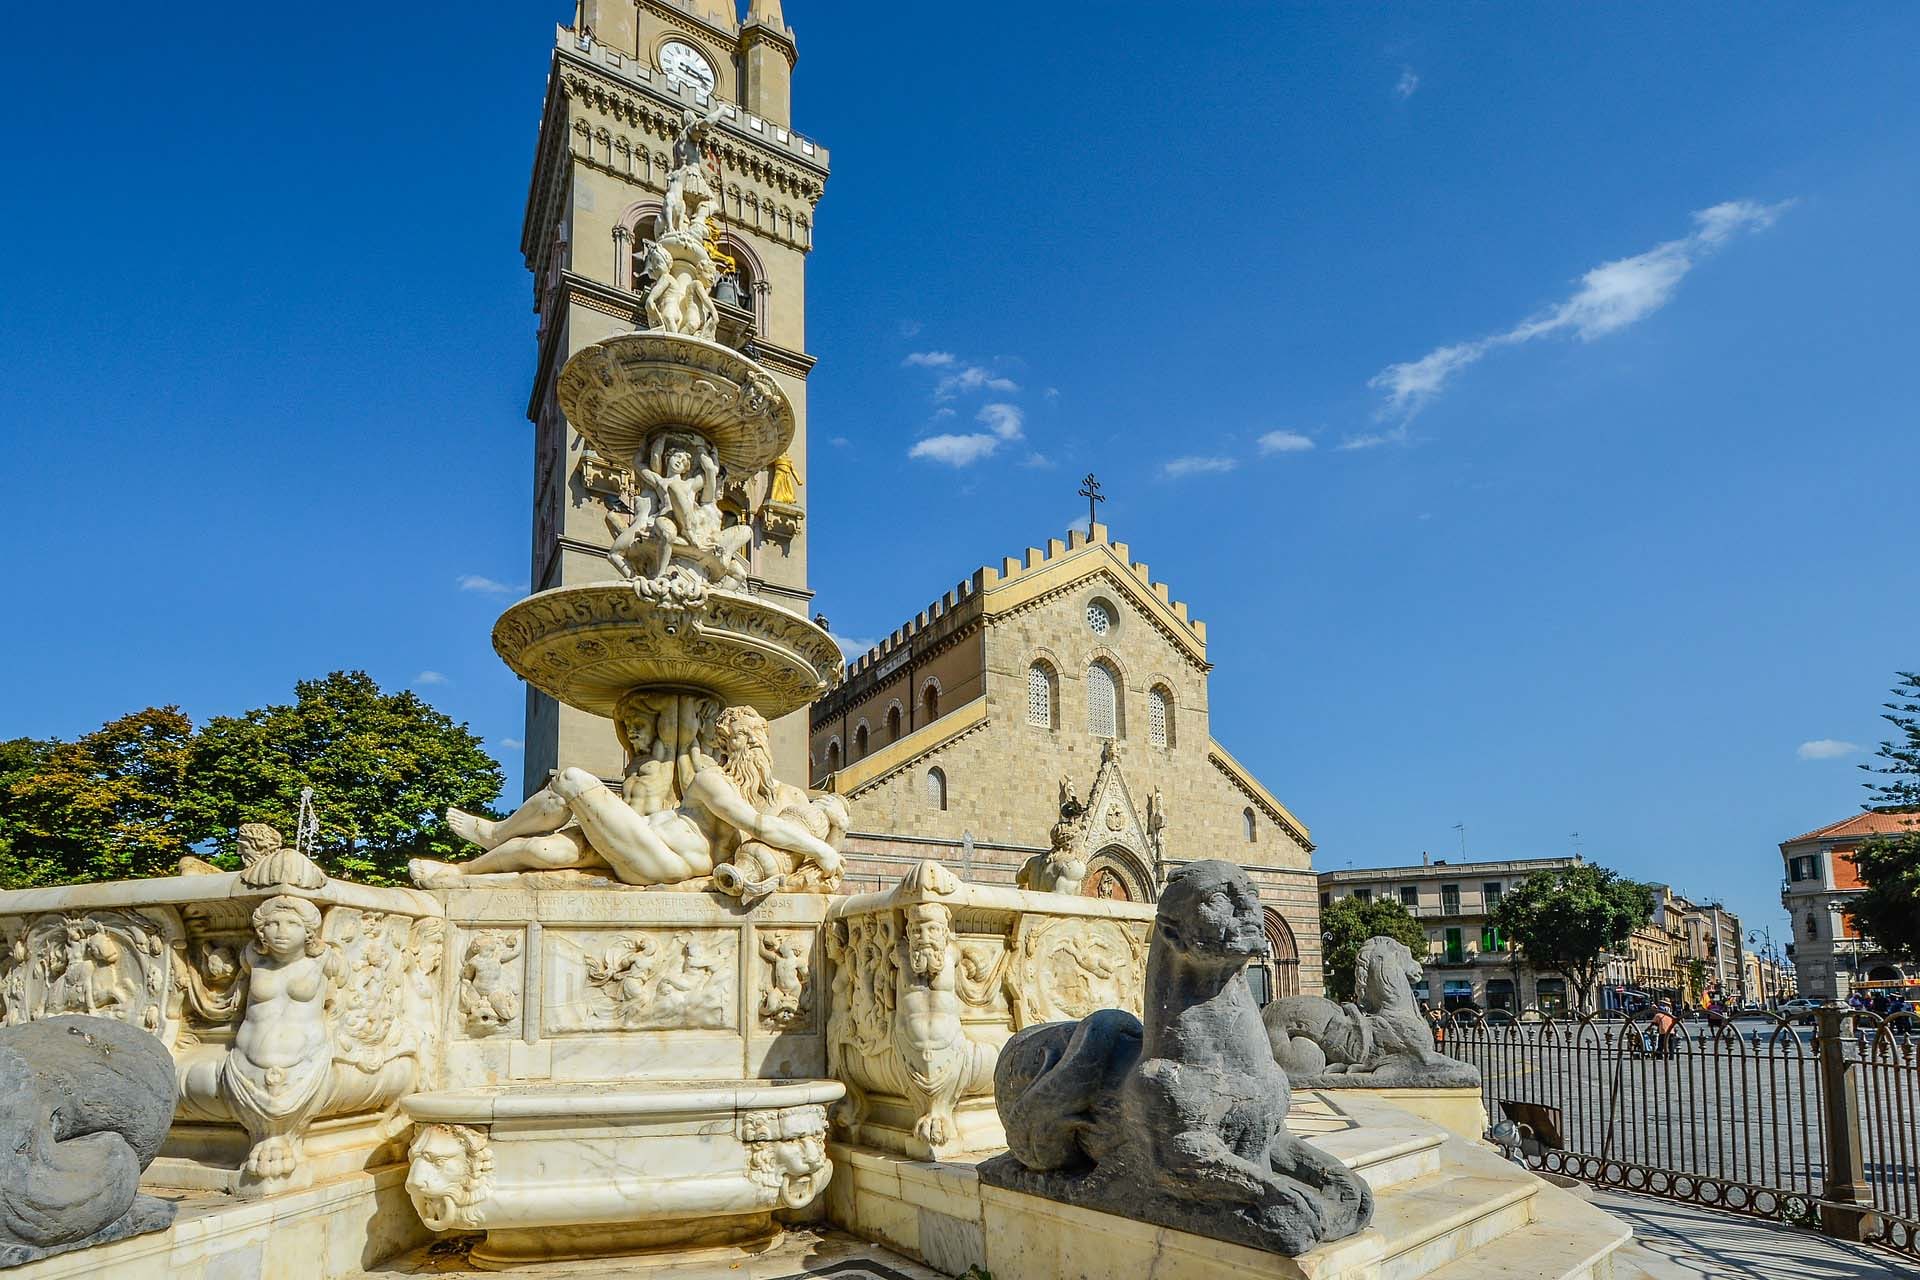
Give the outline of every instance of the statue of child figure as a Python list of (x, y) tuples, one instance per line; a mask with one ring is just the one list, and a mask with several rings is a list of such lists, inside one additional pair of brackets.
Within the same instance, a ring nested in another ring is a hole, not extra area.
[(311, 1170), (300, 1170), (299, 1132), (323, 1102), (332, 1062), (332, 1033), (327, 1014), (328, 998), (344, 973), (344, 960), (321, 938), (321, 912), (311, 901), (284, 895), (266, 900), (251, 915), (255, 941), (246, 949), (250, 970), (244, 1015), (231, 1051), (218, 1063), (218, 1092), (254, 1142), (241, 1174), (273, 1190), (291, 1189), (311, 1179)]

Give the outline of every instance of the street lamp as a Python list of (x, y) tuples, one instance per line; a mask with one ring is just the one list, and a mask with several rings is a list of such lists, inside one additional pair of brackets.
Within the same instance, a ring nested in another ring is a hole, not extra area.
[(1770, 968), (1761, 972), (1761, 999), (1769, 1012), (1777, 1012), (1781, 964), (1770, 926), (1761, 929), (1749, 932), (1746, 940), (1751, 944), (1762, 945), (1761, 954), (1765, 957)]

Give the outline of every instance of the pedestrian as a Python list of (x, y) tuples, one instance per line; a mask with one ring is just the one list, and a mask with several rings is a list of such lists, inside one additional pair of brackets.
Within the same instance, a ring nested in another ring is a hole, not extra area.
[(1656, 1037), (1654, 1056), (1661, 1059), (1673, 1058), (1676, 1045), (1678, 1022), (1671, 1009), (1669, 1002), (1662, 1000), (1653, 1017), (1651, 1025)]
[(1436, 1049), (1444, 1052), (1446, 1039), (1446, 1031), (1445, 1020), (1439, 1008), (1428, 1007), (1426, 1011), (1428, 1020), (1434, 1040)]

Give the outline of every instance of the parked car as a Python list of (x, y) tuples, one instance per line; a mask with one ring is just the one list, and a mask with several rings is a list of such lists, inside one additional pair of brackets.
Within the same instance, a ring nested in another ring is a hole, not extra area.
[(1812, 1022), (1817, 1010), (1822, 1007), (1821, 1002), (1806, 998), (1796, 998), (1784, 1002), (1779, 1009), (1779, 1017), (1794, 1022)]

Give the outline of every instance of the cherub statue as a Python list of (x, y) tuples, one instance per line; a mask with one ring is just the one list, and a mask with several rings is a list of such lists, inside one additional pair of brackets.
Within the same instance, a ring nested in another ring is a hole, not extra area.
[(637, 498), (635, 520), (622, 527), (613, 512), (608, 513), (609, 528), (617, 534), (608, 558), (622, 576), (637, 583), (664, 583), (678, 558), (696, 562), (701, 579), (721, 588), (738, 589), (748, 573), (744, 553), (753, 536), (751, 527), (741, 523), (728, 527), (718, 502), (721, 489), (721, 471), (711, 445), (665, 433), (655, 438), (645, 457), (637, 453), (633, 464), (644, 490)]
[(273, 1189), (294, 1186), (300, 1158), (298, 1132), (322, 1104), (332, 1063), (332, 1038), (329, 1017), (330, 997), (344, 973), (343, 959), (321, 937), (321, 912), (309, 900), (282, 895), (265, 901), (253, 913), (254, 942), (246, 949), (249, 972), (244, 1015), (231, 1050), (218, 1064), (218, 1092), (254, 1142), (243, 1167), (243, 1176)]
[(779, 934), (760, 934), (759, 951), (769, 966), (769, 980), (761, 995), (760, 1012), (764, 1020), (783, 1026), (795, 1021), (803, 1013), (809, 971), (806, 939), (795, 935)]

